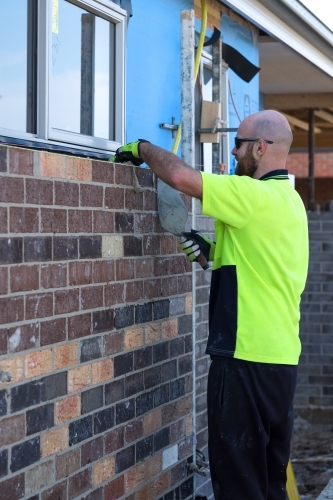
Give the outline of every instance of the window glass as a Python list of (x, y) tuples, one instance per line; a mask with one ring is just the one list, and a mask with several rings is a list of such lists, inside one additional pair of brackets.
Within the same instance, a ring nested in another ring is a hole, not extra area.
[(57, 11), (53, 14), (52, 33), (52, 59), (50, 104), (51, 110), (51, 128), (106, 139), (114, 140), (113, 107), (114, 85), (114, 59), (113, 55), (114, 43), (114, 24), (64, 0), (59, 0)]

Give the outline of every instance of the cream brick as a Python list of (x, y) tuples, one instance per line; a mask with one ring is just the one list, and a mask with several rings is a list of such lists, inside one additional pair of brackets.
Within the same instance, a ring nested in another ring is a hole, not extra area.
[(52, 455), (54, 455), (59, 452), (65, 450), (68, 446), (68, 427), (61, 427), (61, 428), (49, 431), (42, 435), (41, 450), (41, 456), (46, 457)]
[(63, 422), (76, 418), (80, 415), (80, 404), (81, 400), (79, 395), (73, 395), (62, 399), (64, 400), (58, 401), (55, 405), (55, 421), (56, 425)]
[(43, 177), (66, 178), (66, 157), (57, 154), (44, 152), (39, 152), (39, 165), (40, 175)]
[(15, 357), (10, 359), (0, 360), (0, 386), (5, 385), (12, 383), (20, 382), (23, 378), (23, 357)]
[(161, 327), (160, 323), (154, 323), (144, 327), (145, 342), (146, 344), (153, 343), (161, 339)]
[(115, 461), (114, 456), (111, 456), (93, 465), (93, 483), (95, 486), (104, 482), (108, 479), (114, 476), (115, 472)]
[(192, 313), (192, 294), (187, 294), (185, 298), (185, 310), (186, 314), (188, 314)]
[(114, 374), (114, 370), (113, 359), (106, 359), (92, 364), (92, 384), (96, 384), (107, 381), (113, 378)]
[(178, 333), (178, 322), (177, 318), (175, 318), (162, 322), (162, 338), (165, 339), (176, 337)]
[(77, 350), (78, 344), (76, 341), (75, 343), (62, 345), (54, 348), (54, 367), (56, 370), (75, 365), (78, 361), (78, 357)]
[(92, 366), (91, 364), (85, 365), (68, 371), (68, 393), (79, 390), (86, 387), (92, 383)]
[(67, 157), (67, 178), (73, 180), (77, 180), (90, 181), (92, 177), (92, 173), (91, 162), (90, 160), (77, 157)]
[(30, 353), (25, 356), (25, 374), (26, 378), (34, 377), (49, 373), (52, 371), (52, 351), (53, 350), (49, 349), (42, 350), (36, 351)]
[(123, 237), (121, 236), (102, 236), (102, 257), (105, 258), (119, 258), (123, 257), (124, 253), (123, 248)]
[(139, 347), (143, 345), (143, 328), (132, 328), (125, 331), (125, 348), (129, 350), (129, 349), (133, 349), (137, 347)]

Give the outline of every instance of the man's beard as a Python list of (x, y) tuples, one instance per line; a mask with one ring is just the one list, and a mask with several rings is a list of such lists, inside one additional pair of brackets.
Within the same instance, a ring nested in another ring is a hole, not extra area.
[(243, 157), (238, 160), (235, 172), (236, 175), (253, 177), (258, 168), (258, 162), (254, 157), (252, 151), (253, 146), (249, 144)]

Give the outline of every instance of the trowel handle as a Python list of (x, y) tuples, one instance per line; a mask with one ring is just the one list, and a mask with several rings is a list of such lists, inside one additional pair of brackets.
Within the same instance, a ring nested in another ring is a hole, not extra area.
[(205, 257), (202, 252), (201, 252), (197, 258), (196, 261), (199, 263), (203, 270), (207, 270), (209, 267), (209, 265)]

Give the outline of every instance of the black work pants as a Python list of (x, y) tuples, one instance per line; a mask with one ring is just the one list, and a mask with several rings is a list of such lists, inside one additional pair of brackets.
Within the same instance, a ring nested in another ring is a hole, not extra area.
[(250, 362), (231, 358), (213, 356), (209, 372), (207, 397), (208, 406), (209, 460), (215, 500), (286, 500), (286, 470), (289, 458), (293, 421), (293, 403), (297, 374), (297, 366)]

